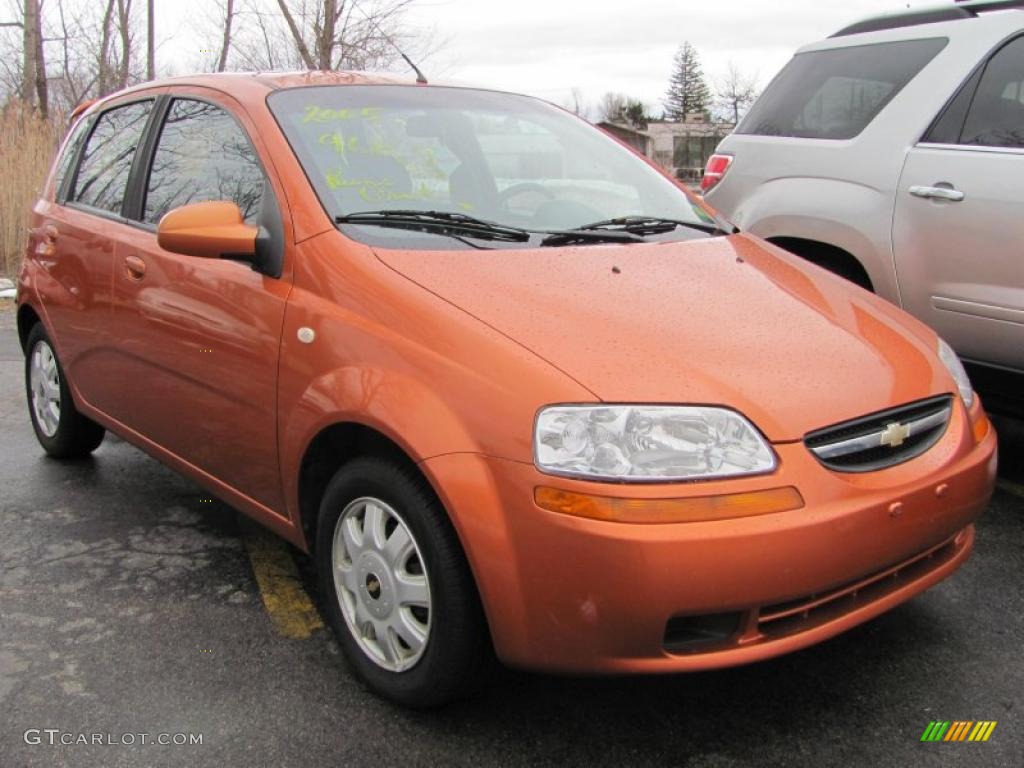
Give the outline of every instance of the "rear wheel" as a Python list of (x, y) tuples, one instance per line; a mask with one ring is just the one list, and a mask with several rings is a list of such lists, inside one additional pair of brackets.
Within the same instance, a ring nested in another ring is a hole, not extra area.
[(52, 345), (41, 323), (36, 323), (29, 333), (26, 346), (25, 382), (31, 420), (37, 438), (46, 453), (56, 458), (78, 458), (89, 454), (99, 446), (105, 435), (105, 429), (79, 413), (73, 402), (65, 375)]
[(382, 458), (355, 459), (341, 468), (329, 484), (322, 501), (318, 523), (316, 559), (329, 622), (356, 674), (376, 693), (404, 705), (419, 708), (437, 706), (468, 694), (483, 681), (489, 660), (489, 643), (476, 589), (459, 542), (444, 511), (425, 481), (412, 469)]

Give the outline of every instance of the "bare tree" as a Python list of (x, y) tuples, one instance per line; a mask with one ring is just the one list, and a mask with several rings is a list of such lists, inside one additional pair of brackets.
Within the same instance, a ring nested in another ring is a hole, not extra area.
[[(96, 58), (96, 68), (97, 72), (96, 85), (97, 95), (102, 96), (125, 87), (132, 81), (140, 79), (132, 69), (136, 41), (132, 26), (133, 22), (132, 9), (133, 0), (106, 0), (98, 32), (99, 42)], [(83, 41), (95, 40), (94, 31), (83, 26), (79, 34)]]
[(404, 48), (413, 41), (405, 29), (405, 15), (413, 0), (252, 0), (246, 0), (244, 11), (245, 25), (239, 24), (232, 34), (232, 46), (242, 64), (249, 68), (272, 69), (284, 66), (326, 70), (383, 68), (399, 58), (395, 45)]
[[(20, 95), (25, 104), (36, 104), (44, 118), (48, 115), (49, 102), (42, 28), (42, 0), (24, 0), (22, 18), (20, 24), (22, 31), (22, 59)], [(18, 25), (18, 21), (11, 24)]]
[(624, 116), (628, 99), (624, 94), (612, 92), (606, 92), (601, 98), (598, 109), (599, 113), (601, 119), (610, 122), (620, 122), (624, 120)]
[(154, 0), (147, 0), (147, 64), (146, 79), (152, 81), (155, 77), (155, 35)]
[(112, 77), (110, 71), (109, 51), (111, 42), (111, 31), (115, 0), (107, 0), (106, 3), (101, 25), (97, 64), (97, 85), (100, 95), (110, 92), (112, 88)]
[(223, 34), (216, 69), (217, 72), (224, 72), (226, 68), (229, 53), (231, 45), (231, 37), (233, 24), (235, 15), (234, 4), (234, 0), (226, 0), (226, 3), (223, 26)]
[(587, 107), (582, 90), (579, 86), (575, 86), (570, 89), (568, 99), (564, 105), (567, 110), (578, 116), (586, 117)]
[(607, 92), (602, 98), (599, 108), (601, 118), (606, 121), (629, 125), (642, 130), (646, 128), (650, 119), (646, 107), (643, 102), (620, 93)]
[(133, 48), (133, 40), (131, 28), (131, 12), (132, 0), (117, 0), (117, 30), (121, 45), (121, 53), (118, 68), (118, 76), (116, 89), (125, 88), (128, 84), (130, 72), (130, 65)]
[(758, 78), (756, 74), (750, 74), (741, 70), (734, 62), (730, 61), (725, 75), (716, 81), (715, 89), (716, 95), (716, 104), (727, 119), (735, 125), (756, 99), (759, 93)]
[(289, 8), (289, 0), (277, 0), (277, 3), (286, 22), (297, 52), (306, 68), (311, 70), (316, 68), (303, 32), (297, 24)]

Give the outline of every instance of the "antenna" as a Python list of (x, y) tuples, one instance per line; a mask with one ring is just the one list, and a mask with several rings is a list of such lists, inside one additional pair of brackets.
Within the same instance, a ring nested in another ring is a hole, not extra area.
[(356, 8), (363, 16), (387, 41), (399, 54), (403, 60), (407, 63), (416, 74), (416, 82), (419, 84), (428, 84), (427, 79), (422, 72), (412, 60), (401, 49), (392, 37), (380, 27), (380, 25), (369, 15), (353, 0), (352, 7)]
[(409, 66), (413, 69), (416, 74), (416, 82), (420, 84), (427, 84), (428, 82), (424, 75), (412, 60), (393, 43), (394, 42), (389, 40)]

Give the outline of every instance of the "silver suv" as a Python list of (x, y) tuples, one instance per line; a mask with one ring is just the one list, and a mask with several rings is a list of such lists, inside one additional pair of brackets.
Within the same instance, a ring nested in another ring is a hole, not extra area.
[(966, 2), (872, 18), (847, 27), (827, 39), (800, 49), (709, 161), (703, 182), (708, 201), (738, 225), (893, 301), (936, 329), (967, 361), (1024, 374), (1024, 10), (1019, 2)]

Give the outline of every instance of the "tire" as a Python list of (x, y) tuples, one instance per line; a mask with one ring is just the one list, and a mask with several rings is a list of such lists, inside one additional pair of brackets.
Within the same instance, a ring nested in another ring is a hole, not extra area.
[(28, 335), (25, 364), (25, 386), (31, 422), (38, 441), (48, 455), (61, 459), (81, 458), (90, 454), (101, 444), (105, 434), (104, 428), (79, 413), (75, 407), (64, 371), (42, 324), (36, 322)]
[(342, 466), (330, 481), (320, 505), (316, 542), (316, 561), (327, 617), (354, 672), (375, 694), (412, 708), (436, 707), (468, 695), (484, 683), (493, 656), (481, 605), (467, 561), (447, 515), (423, 478), (414, 470), (383, 458), (358, 458)]

